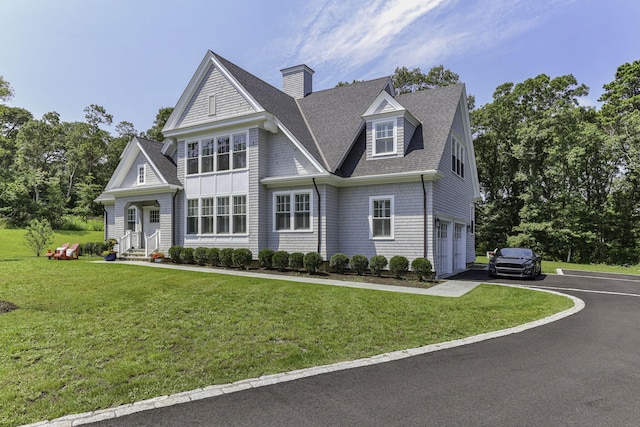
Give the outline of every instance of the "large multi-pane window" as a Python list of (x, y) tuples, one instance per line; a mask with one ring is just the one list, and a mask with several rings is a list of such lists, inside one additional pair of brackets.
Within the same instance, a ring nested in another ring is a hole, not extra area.
[(186, 170), (186, 174), (197, 174), (199, 171), (199, 146), (198, 142), (189, 142), (187, 144), (186, 163), (187, 161)]
[(392, 154), (396, 152), (395, 146), (394, 129), (394, 121), (390, 121), (386, 122), (374, 123), (374, 155), (379, 155)]
[(201, 173), (220, 172), (234, 169), (245, 169), (247, 166), (247, 132), (218, 136), (215, 138), (206, 139), (199, 141), (186, 142), (186, 174), (189, 175)]
[(187, 234), (198, 234), (198, 222), (199, 214), (198, 210), (199, 204), (199, 199), (188, 199), (187, 202)]
[(199, 234), (203, 235), (226, 234), (243, 234), (247, 233), (247, 195), (240, 195), (238, 196), (206, 197), (199, 199), (187, 199), (187, 234)]
[(453, 135), (451, 139), (451, 143), (452, 151), (451, 149), (452, 163), (452, 171), (464, 179), (464, 173), (465, 151), (464, 147)]
[(215, 152), (214, 145), (214, 141), (215, 140), (211, 139), (201, 141), (202, 148), (201, 149), (201, 155), (202, 173), (210, 172), (214, 171), (214, 156)]
[(203, 234), (212, 234), (215, 232), (214, 227), (214, 198), (201, 198), (201, 228), (200, 232)]
[(370, 216), (371, 238), (393, 238), (393, 196), (383, 196), (379, 197), (370, 197)]
[(246, 133), (239, 134), (233, 135), (233, 169), (239, 169), (246, 168)]
[(216, 220), (218, 234), (228, 234), (230, 231), (230, 216), (229, 197), (218, 197), (217, 200), (217, 222)]
[(311, 192), (291, 192), (289, 193), (276, 193), (274, 197), (274, 210), (275, 214), (274, 223), (274, 228), (279, 231), (286, 230), (311, 230)]
[(247, 229), (246, 206), (246, 196), (233, 196), (233, 233), (246, 233)]
[(218, 137), (216, 141), (217, 141), (217, 171), (224, 171), (229, 170), (229, 162), (230, 140), (228, 136), (223, 137)]

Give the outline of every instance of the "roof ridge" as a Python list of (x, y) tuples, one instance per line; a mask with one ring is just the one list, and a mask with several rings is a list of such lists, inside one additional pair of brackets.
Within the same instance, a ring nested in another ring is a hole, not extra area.
[(300, 113), (305, 125), (307, 128), (316, 147), (317, 148), (325, 167), (328, 171), (332, 172), (329, 163), (326, 158), (326, 157), (317, 140), (312, 128), (309, 124), (307, 118), (299, 104), (298, 100), (295, 100), (296, 107)]

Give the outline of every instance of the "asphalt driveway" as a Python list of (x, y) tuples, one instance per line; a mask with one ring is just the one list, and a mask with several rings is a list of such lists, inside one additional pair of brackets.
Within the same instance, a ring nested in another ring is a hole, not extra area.
[[(326, 374), (149, 411), (96, 423), (102, 426), (457, 426), (640, 426), (640, 277), (622, 277), (565, 272), (564, 276), (551, 275), (529, 282), (504, 280), (500, 282), (549, 288), (577, 296), (586, 303), (585, 309), (565, 319), (517, 334), (392, 362)], [(468, 272), (456, 279), (491, 282), (483, 272)]]

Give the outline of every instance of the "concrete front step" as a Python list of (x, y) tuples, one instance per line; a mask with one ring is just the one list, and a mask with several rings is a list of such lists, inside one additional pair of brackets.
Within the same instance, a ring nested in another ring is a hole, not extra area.
[(120, 255), (120, 259), (127, 261), (150, 261), (150, 257), (146, 256), (145, 257), (145, 253), (144, 249), (134, 249), (128, 251), (121, 254)]

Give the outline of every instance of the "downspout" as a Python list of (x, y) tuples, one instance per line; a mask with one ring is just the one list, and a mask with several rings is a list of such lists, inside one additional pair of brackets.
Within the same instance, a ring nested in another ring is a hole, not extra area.
[(321, 198), (319, 190), (316, 184), (315, 178), (311, 178), (316, 191), (318, 202), (318, 233), (317, 252), (321, 254), (321, 202)]
[(423, 234), (423, 256), (426, 260), (427, 256), (427, 229), (428, 225), (427, 218), (427, 194), (424, 179), (424, 175), (421, 175), (421, 180), (423, 192), (423, 217), (424, 221)]
[(179, 190), (177, 188), (172, 200), (172, 223), (171, 242), (171, 246), (175, 246), (175, 242), (176, 226), (175, 228), (176, 220), (176, 214), (175, 216), (176, 208), (176, 200), (177, 194)]

